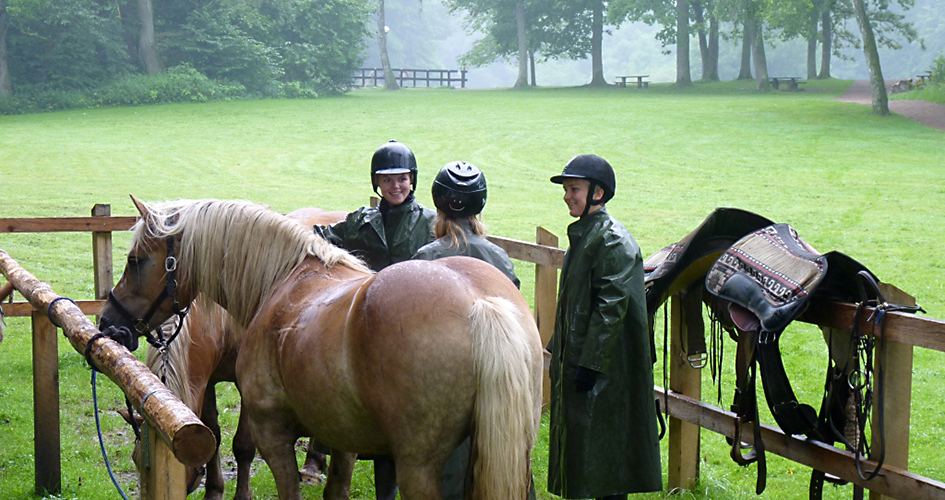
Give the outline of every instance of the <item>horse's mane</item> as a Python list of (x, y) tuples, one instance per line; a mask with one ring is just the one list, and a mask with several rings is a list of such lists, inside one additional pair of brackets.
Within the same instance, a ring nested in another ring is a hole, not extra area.
[(339, 264), (365, 272), (371, 272), (360, 260), (316, 235), (311, 228), (258, 204), (244, 201), (198, 200), (178, 200), (148, 206), (148, 214), (134, 227), (133, 246), (169, 236), (181, 236), (178, 263), (179, 283), (200, 284), (198, 292), (206, 293), (210, 299), (222, 305), (242, 325), (246, 327), (259, 306), (269, 298), (275, 286), (281, 282), (308, 256), (317, 257), (328, 267)]
[[(191, 342), (186, 317), (185, 325), (176, 339), (167, 346), (166, 363), (162, 361), (159, 349), (151, 345), (147, 347), (145, 362), (149, 369), (162, 380), (165, 386), (169, 389), (188, 407), (196, 412), (195, 388), (190, 384), (186, 370), (189, 365), (189, 350), (186, 346)], [(176, 331), (179, 320), (178, 316), (173, 316), (161, 326), (165, 338), (169, 338)]]

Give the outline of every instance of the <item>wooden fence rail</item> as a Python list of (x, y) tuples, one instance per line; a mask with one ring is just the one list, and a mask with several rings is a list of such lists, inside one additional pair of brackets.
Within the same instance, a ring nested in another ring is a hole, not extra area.
[[(465, 88), (468, 70), (464, 68), (460, 70), (392, 68), (392, 72), (401, 87), (417, 87), (419, 82), (425, 84), (425, 87), (431, 87), (431, 83), (435, 83), (435, 86), (450, 86), (454, 83), (459, 83), (461, 88)], [(362, 87), (384, 85), (385, 77), (383, 68), (360, 68), (352, 78), (355, 86)]]
[[(911, 473), (908, 468), (909, 426), (913, 345), (945, 353), (945, 322), (903, 313), (887, 313), (885, 337), (877, 342), (886, 353), (885, 387), (893, 387), (884, 401), (887, 447), (883, 473), (870, 481), (862, 481), (856, 472), (852, 454), (835, 447), (786, 435), (776, 428), (762, 424), (762, 435), (768, 451), (804, 465), (818, 469), (870, 490), (872, 500), (885, 496), (906, 499), (945, 499), (945, 483)], [(668, 398), (669, 429), (668, 490), (691, 489), (698, 478), (701, 428), (732, 437), (734, 430), (734, 414), (701, 401), (701, 371), (690, 366), (680, 344), (684, 327), (680, 297), (674, 296), (667, 302), (671, 318), (671, 352), (668, 360), (670, 389), (654, 387), (655, 395)], [(511, 258), (535, 264), (534, 312), (543, 341), (546, 345), (553, 331), (557, 289), (557, 274), (563, 262), (564, 250), (557, 247), (559, 239), (539, 226), (534, 243), (489, 235), (490, 240), (504, 249)], [(97, 205), (93, 212), (103, 217), (88, 217), (41, 219), (0, 219), (0, 232), (89, 231), (93, 233), (93, 253), (95, 257), (96, 295), (101, 299), (111, 286), (111, 231), (127, 230), (134, 223), (135, 217), (107, 217), (108, 206)], [(851, 330), (854, 306), (850, 304), (813, 304), (800, 320), (818, 325)], [(8, 303), (3, 305), (6, 316), (33, 316), (34, 322), (45, 318), (42, 309), (26, 303)], [(907, 304), (912, 297), (885, 284), (884, 293), (888, 299), (901, 304)], [(83, 314), (94, 314), (101, 308), (102, 300), (76, 302)], [(750, 441), (753, 433), (747, 428), (742, 434), (743, 439)], [(176, 494), (161, 497), (175, 500), (185, 498)], [(873, 432), (875, 448), (881, 433)], [(861, 331), (870, 332), (868, 325), (861, 325)], [(547, 375), (545, 393), (547, 399)]]

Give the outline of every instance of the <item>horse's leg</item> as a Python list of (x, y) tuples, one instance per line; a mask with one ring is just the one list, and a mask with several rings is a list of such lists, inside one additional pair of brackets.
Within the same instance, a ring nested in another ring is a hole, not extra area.
[(234, 500), (252, 500), (252, 492), (250, 486), (250, 479), (252, 462), (255, 457), (256, 449), (249, 427), (247, 417), (245, 412), (241, 411), (238, 422), (237, 429), (234, 435), (233, 442), (233, 452), (237, 465), (237, 485)]
[(328, 468), (328, 476), (323, 495), (324, 500), (348, 500), (350, 496), (350, 486), (357, 455), (332, 449), (331, 452), (331, 458)]
[(221, 432), (218, 420), (218, 412), (214, 385), (210, 384), (206, 388), (204, 395), (201, 413), (201, 419), (204, 423), (212, 432), (216, 439), (217, 445), (214, 455), (206, 466), (205, 494), (204, 500), (222, 500), (225, 488), (220, 455)]
[(327, 471), (327, 458), (326, 454), (318, 450), (319, 445), (314, 439), (310, 439), (307, 448), (306, 460), (300, 472), (304, 482), (311, 484), (317, 484), (323, 482), (323, 477)]
[(429, 462), (421, 465), (406, 465), (399, 461), (395, 461), (398, 483), (402, 500), (442, 500), (441, 482), (442, 462), (437, 462), (441, 467), (432, 466)]
[(265, 425), (260, 425), (251, 418), (253, 439), (256, 443), (263, 458), (269, 467), (275, 480), (279, 500), (301, 500), (300, 486), (301, 480), (295, 454), (294, 444), (299, 436), (290, 435), (283, 430), (287, 427), (277, 422), (271, 422)]
[(375, 480), (376, 500), (395, 500), (397, 491), (397, 484), (396, 467), (392, 458), (382, 456), (374, 459), (374, 472)]

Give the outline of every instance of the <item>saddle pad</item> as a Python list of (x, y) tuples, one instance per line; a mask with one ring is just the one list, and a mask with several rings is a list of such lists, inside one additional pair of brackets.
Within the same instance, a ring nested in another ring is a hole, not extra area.
[(771, 220), (751, 212), (734, 208), (717, 208), (704, 219), (702, 223), (679, 241), (660, 250), (647, 258), (644, 263), (645, 281), (648, 313), (651, 317), (669, 296), (689, 287), (692, 282), (704, 280), (705, 274), (718, 257), (735, 242), (752, 232), (772, 224)]
[(763, 331), (778, 334), (794, 319), (802, 313), (810, 296), (825, 276), (827, 268), (827, 259), (798, 237), (796, 231), (788, 224), (774, 224), (754, 232), (738, 241), (722, 254), (706, 275), (706, 289), (715, 295), (746, 308), (757, 316)]

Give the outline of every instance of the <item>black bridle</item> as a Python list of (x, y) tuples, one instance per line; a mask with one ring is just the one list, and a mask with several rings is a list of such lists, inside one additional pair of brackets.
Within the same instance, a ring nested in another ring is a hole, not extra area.
[[(134, 331), (133, 336), (144, 336), (150, 344), (159, 349), (165, 349), (180, 334), (184, 319), (190, 307), (182, 308), (177, 298), (177, 290), (178, 284), (176, 279), (177, 259), (174, 255), (174, 240), (173, 236), (167, 236), (167, 256), (164, 263), (165, 271), (165, 285), (161, 292), (152, 303), (146, 313), (141, 318), (136, 318), (122, 305), (114, 294), (114, 288), (109, 293), (107, 301), (113, 304), (121, 316), (130, 323)], [(157, 309), (170, 297), (172, 310), (180, 319), (174, 334), (169, 337), (165, 338), (162, 330), (159, 325), (155, 327), (149, 324)], [(151, 333), (156, 330), (156, 334)]]

